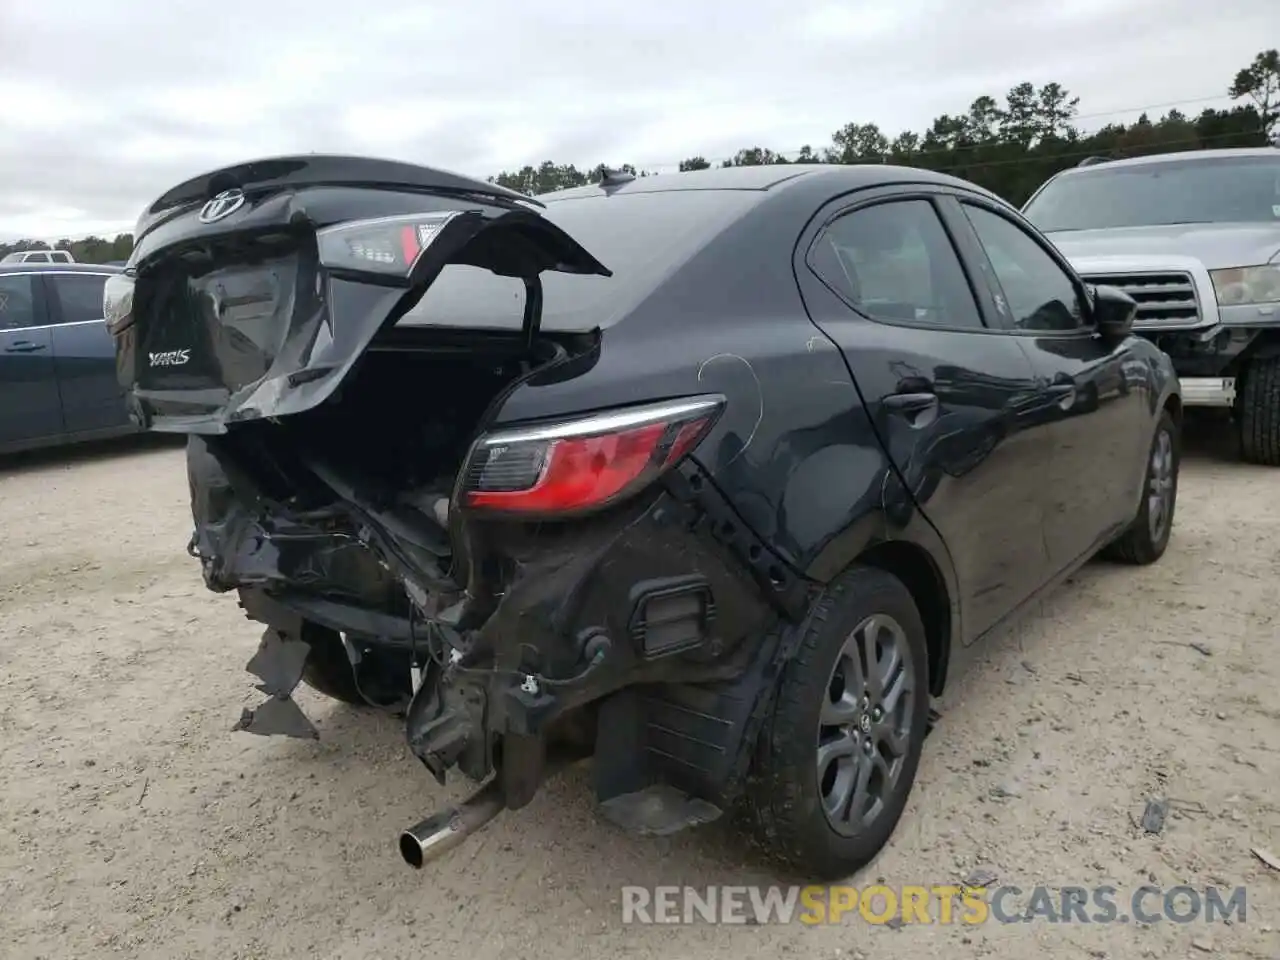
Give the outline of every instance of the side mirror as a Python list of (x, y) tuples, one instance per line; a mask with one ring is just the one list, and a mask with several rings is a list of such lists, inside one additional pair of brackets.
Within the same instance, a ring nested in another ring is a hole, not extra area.
[(1091, 309), (1093, 322), (1099, 334), (1106, 340), (1121, 340), (1131, 332), (1136, 314), (1137, 303), (1130, 295), (1115, 287), (1100, 285), (1092, 288)]

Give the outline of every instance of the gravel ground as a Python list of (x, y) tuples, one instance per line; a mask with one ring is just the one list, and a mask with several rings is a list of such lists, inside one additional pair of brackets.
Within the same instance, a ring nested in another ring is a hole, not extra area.
[[(229, 598), (207, 594), (184, 548), (190, 527), (181, 451), (152, 441), (21, 458), (0, 465), (0, 937), (5, 957), (308, 958), (378, 957), (567, 958), (626, 955), (697, 960), (751, 955), (858, 958), (1027, 957), (1029, 935), (1048, 957), (1280, 957), (1280, 875), (1250, 853), (1255, 846), (1280, 851), (1280, 705), (1275, 608), (1280, 574), (1280, 472), (1242, 466), (1202, 437), (1190, 439), (1173, 542), (1163, 562), (1145, 570), (1094, 564), (986, 646), (986, 662), (953, 691), (927, 749), (913, 798), (889, 849), (856, 883), (941, 884), (982, 868), (1019, 887), (1112, 883), (1126, 893), (1142, 884), (1248, 886), (1245, 923), (871, 926), (852, 917), (840, 926), (623, 926), (620, 885), (764, 883), (769, 875), (718, 825), (665, 841), (632, 840), (595, 818), (582, 769), (550, 784), (528, 808), (502, 817), (457, 852), (419, 873), (402, 866), (394, 847), (398, 831), (445, 800), (404, 748), (399, 724), (301, 693), (300, 700), (322, 731), (319, 743), (257, 738), (230, 730), (241, 709), (259, 698), (243, 668), (260, 635)], [(1146, 836), (1135, 824), (1149, 795), (1177, 798), (1163, 834)]]

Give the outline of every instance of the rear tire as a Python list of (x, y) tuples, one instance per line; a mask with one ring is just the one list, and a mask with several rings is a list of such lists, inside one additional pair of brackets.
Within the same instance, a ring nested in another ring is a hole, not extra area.
[(333, 699), (357, 706), (365, 707), (369, 705), (360, 692), (356, 682), (354, 671), (338, 633), (328, 628), (309, 622), (303, 622), (302, 638), (311, 648), (303, 669), (303, 682), (318, 692)]
[(1270, 466), (1280, 466), (1280, 357), (1249, 362), (1243, 371), (1237, 413), (1238, 417), (1241, 457), (1247, 463)]
[[(887, 843), (899, 820), (915, 778), (925, 738), (929, 702), (926, 635), (921, 618), (909, 590), (894, 576), (876, 568), (853, 567), (830, 585), (815, 606), (808, 629), (782, 675), (773, 711), (763, 730), (754, 769), (746, 787), (745, 806), (749, 826), (757, 842), (772, 859), (811, 878), (825, 880), (847, 876), (869, 863)], [(902, 666), (897, 673), (887, 667), (894, 657)], [(876, 657), (867, 657), (867, 649), (880, 651)], [(879, 673), (882, 682), (865, 682)]]
[(1148, 454), (1141, 502), (1137, 515), (1125, 533), (1103, 551), (1104, 558), (1133, 565), (1147, 565), (1158, 561), (1166, 550), (1172, 530), (1176, 505), (1181, 446), (1178, 428), (1169, 411), (1165, 410), (1161, 414)]
[(392, 656), (370, 652), (364, 653), (359, 679), (337, 631), (305, 620), (301, 637), (311, 648), (303, 669), (303, 682), (319, 693), (344, 703), (363, 708), (375, 707), (392, 708), (403, 704), (412, 693), (408, 675), (408, 659), (402, 665)]

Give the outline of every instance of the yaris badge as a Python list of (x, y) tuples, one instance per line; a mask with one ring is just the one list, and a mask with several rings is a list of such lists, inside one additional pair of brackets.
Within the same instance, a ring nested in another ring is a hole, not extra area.
[(190, 361), (190, 348), (158, 352), (148, 352), (149, 367), (179, 366), (184, 365)]
[(206, 203), (202, 208), (199, 215), (199, 221), (206, 224), (213, 223), (223, 219), (240, 209), (244, 205), (246, 198), (242, 191), (238, 189), (231, 189), (219, 193)]

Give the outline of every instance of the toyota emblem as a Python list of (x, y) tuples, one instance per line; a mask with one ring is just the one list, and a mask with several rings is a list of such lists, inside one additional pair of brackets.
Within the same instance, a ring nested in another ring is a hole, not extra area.
[(202, 208), (199, 215), (200, 222), (208, 224), (224, 219), (242, 207), (246, 199), (242, 191), (238, 189), (231, 189), (219, 193), (207, 202)]

